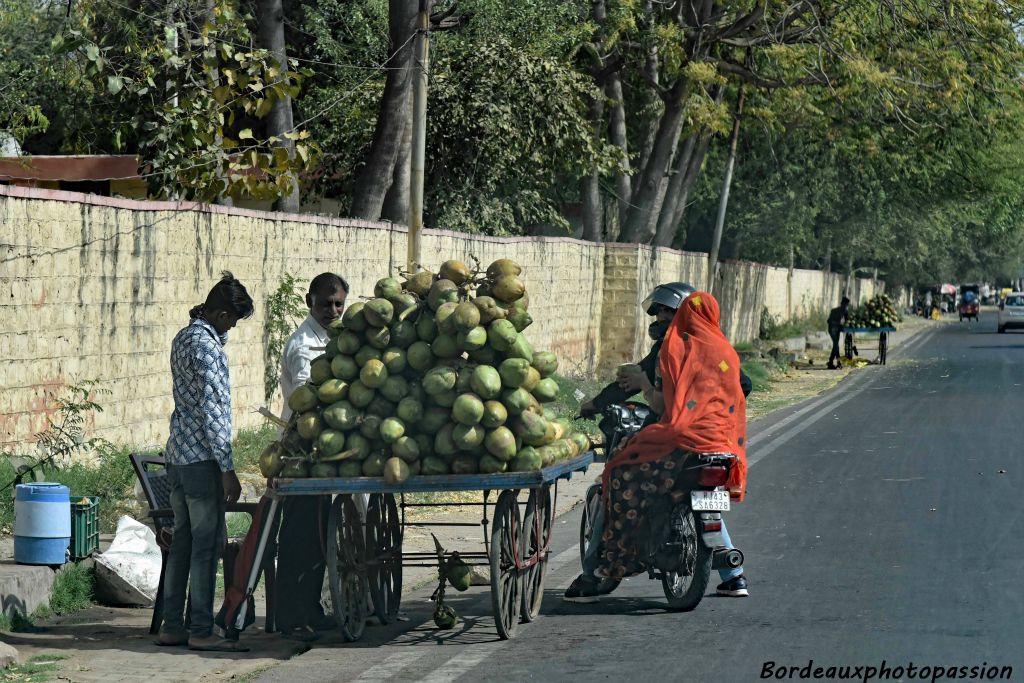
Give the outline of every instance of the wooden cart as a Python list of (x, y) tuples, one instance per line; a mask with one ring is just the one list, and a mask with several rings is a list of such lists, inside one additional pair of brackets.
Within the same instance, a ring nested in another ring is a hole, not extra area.
[[(558, 481), (583, 471), (595, 461), (592, 451), (537, 471), (492, 474), (416, 476), (401, 484), (389, 484), (380, 478), (274, 479), (268, 492), (273, 501), (268, 516), (272, 520), (283, 497), (309, 495), (333, 496), (328, 519), (326, 551), (328, 575), (334, 613), (344, 639), (355, 642), (363, 635), (371, 597), (374, 614), (385, 624), (396, 619), (401, 599), (403, 567), (437, 566), (436, 552), (404, 552), (401, 546), (406, 526), (482, 526), (484, 551), (458, 553), (468, 564), (489, 566), (492, 603), (498, 634), (503, 639), (512, 638), (520, 621), (529, 622), (537, 616), (541, 605)], [(405, 509), (451, 505), (406, 502), (406, 494), (445, 491), (481, 491), (481, 503), (462, 503), (456, 505), (483, 507), (481, 523), (457, 522), (407, 521)], [(265, 525), (253, 567), (260, 568), (272, 525)], [(352, 495), (369, 493), (369, 503), (363, 520)], [(254, 568), (246, 588), (249, 595), (254, 590), (259, 571)], [(245, 622), (244, 606), (234, 622), (239, 625)], [(519, 502), (519, 493), (529, 489), (528, 501)], [(498, 494), (491, 504), (491, 492)]]
[(877, 364), (885, 365), (886, 363), (888, 340), (888, 333), (897, 331), (895, 327), (868, 328), (848, 327), (844, 327), (843, 331), (845, 335), (845, 356), (848, 360), (852, 360), (857, 354), (857, 350), (855, 338), (855, 334), (879, 334), (879, 340), (877, 348), (877, 355), (873, 362)]

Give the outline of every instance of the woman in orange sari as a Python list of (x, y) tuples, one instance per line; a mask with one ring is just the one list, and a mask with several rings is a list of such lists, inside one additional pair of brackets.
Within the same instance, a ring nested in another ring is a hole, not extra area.
[[(728, 483), (733, 499), (743, 500), (746, 480), (745, 438), (746, 434), (745, 398), (739, 380), (740, 363), (735, 351), (720, 329), (720, 311), (717, 301), (707, 292), (695, 292), (689, 296), (676, 312), (660, 352), (659, 367), (661, 390), (648, 398), (654, 410), (661, 412), (661, 420), (637, 433), (607, 464), (603, 475), (605, 520), (598, 565), (593, 572), (596, 576), (617, 580), (644, 570), (636, 541), (645, 511), (655, 496), (668, 496), (681, 484), (678, 474), (683, 462), (690, 453), (730, 453), (738, 456)], [(596, 582), (585, 573), (576, 582)], [(582, 593), (593, 592), (594, 587), (581, 586)]]

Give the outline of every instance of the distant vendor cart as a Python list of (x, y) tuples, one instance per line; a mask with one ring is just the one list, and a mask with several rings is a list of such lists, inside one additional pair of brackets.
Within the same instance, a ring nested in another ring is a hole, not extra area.
[(875, 358), (872, 362), (876, 364), (885, 365), (887, 356), (888, 334), (896, 331), (896, 327), (881, 327), (877, 328), (867, 327), (844, 327), (843, 330), (845, 337), (845, 356), (848, 360), (852, 360), (858, 353), (855, 335), (860, 334), (878, 334), (878, 339), (877, 354)]

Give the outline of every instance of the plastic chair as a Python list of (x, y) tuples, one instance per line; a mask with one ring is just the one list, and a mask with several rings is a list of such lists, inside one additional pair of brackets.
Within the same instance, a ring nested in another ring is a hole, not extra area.
[[(164, 576), (173, 534), (174, 514), (170, 504), (171, 485), (162, 454), (158, 456), (130, 454), (130, 460), (139, 480), (149, 506), (149, 516), (152, 521), (162, 556), (160, 577), (150, 629), (150, 634), (157, 634), (163, 622), (163, 606)], [(265, 554), (262, 570), (265, 578), (267, 599), (266, 632), (274, 632), (276, 571), (274, 551)], [(229, 538), (223, 553), (225, 588), (230, 587), (234, 563), (242, 538)], [(239, 512), (246, 513), (253, 517), (257, 509), (257, 503), (238, 503), (226, 504), (226, 512)]]

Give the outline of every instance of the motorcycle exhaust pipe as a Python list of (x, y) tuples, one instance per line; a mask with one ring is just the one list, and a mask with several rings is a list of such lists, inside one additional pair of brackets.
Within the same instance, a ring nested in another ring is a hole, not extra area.
[(718, 570), (723, 569), (733, 569), (742, 566), (744, 559), (744, 554), (740, 550), (735, 548), (731, 549), (719, 548), (714, 551), (712, 559), (712, 569)]

